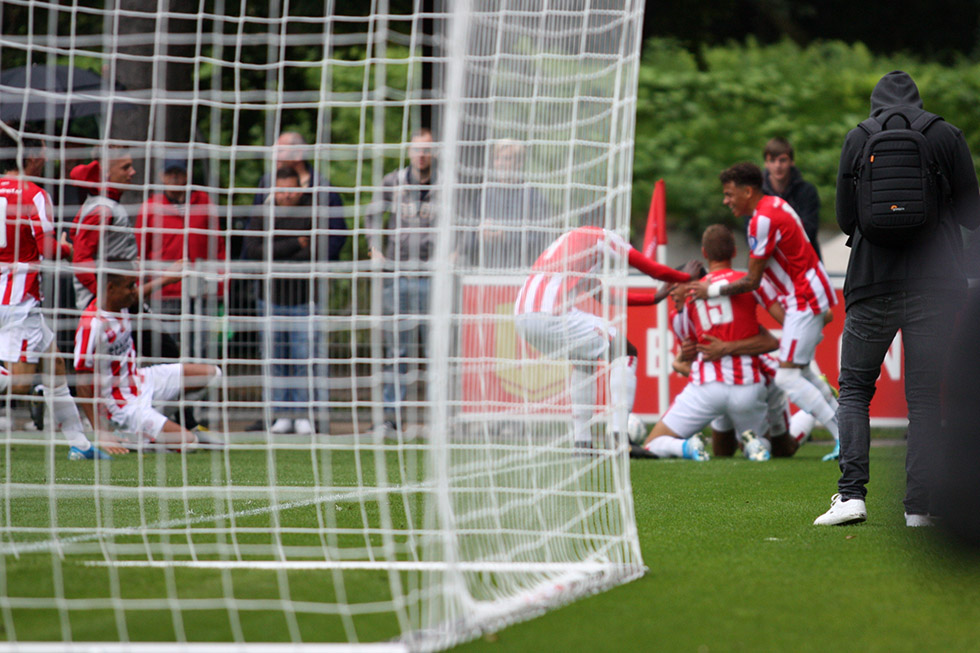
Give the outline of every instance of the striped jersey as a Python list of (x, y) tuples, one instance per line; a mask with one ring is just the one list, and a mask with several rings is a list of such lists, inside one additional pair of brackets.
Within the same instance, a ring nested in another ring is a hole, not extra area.
[(35, 184), (10, 177), (1, 177), (0, 182), (0, 214), (5, 215), (5, 228), (0, 231), (0, 305), (15, 305), (31, 299), (40, 302), (42, 298), (40, 287), (40, 271), (39, 264), (42, 259), (44, 234), (53, 234), (54, 228), (48, 213), (49, 201), (45, 192)]
[[(758, 334), (760, 328), (756, 312), (757, 304), (765, 302), (757, 293), (744, 293), (735, 295), (688, 301), (684, 313), (698, 340), (707, 342), (705, 335), (711, 335), (723, 341), (730, 342), (752, 337)], [(714, 361), (704, 361), (701, 353), (692, 363), (690, 381), (696, 385), (719, 382), (729, 385), (742, 385), (764, 382), (763, 373), (759, 355), (738, 355), (726, 356)], [(725, 269), (710, 272), (704, 279), (709, 283), (732, 283), (745, 276), (744, 272)]]
[(562, 314), (583, 301), (597, 301), (600, 288), (599, 276), (603, 271), (607, 256), (627, 262), (631, 245), (624, 239), (613, 232), (597, 227), (578, 227), (564, 234), (547, 247), (534, 263), (530, 274), (519, 292), (515, 305), (515, 314), (537, 313)]
[(810, 311), (816, 314), (823, 313), (836, 304), (837, 300), (826, 270), (806, 236), (801, 220), (791, 206), (781, 198), (773, 196), (765, 196), (759, 202), (750, 220), (748, 230), (748, 243), (751, 258), (769, 259), (763, 275), (775, 288), (782, 306), (788, 311)]
[(138, 368), (131, 321), (128, 308), (115, 313), (102, 310), (97, 305), (97, 300), (93, 299), (81, 316), (75, 338), (74, 363), (76, 372), (93, 374), (93, 395), (101, 400), (111, 418), (139, 395), (143, 376)]

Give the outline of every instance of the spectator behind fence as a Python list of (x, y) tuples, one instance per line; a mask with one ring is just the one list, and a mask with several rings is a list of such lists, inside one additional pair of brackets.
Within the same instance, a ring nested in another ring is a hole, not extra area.
[[(309, 318), (314, 308), (314, 289), (308, 276), (289, 276), (273, 272), (263, 276), (257, 285), (259, 314), (265, 318), (266, 329), (263, 339), (263, 359), (269, 362), (272, 387), (271, 408), (274, 420), (269, 430), (276, 434), (296, 433), (306, 435), (313, 433), (313, 423), (310, 413), (310, 369), (314, 322)], [(265, 213), (260, 220), (253, 219), (244, 247), (246, 258), (271, 265), (286, 263), (306, 263), (305, 271), (309, 271), (308, 264), (316, 258), (313, 243), (314, 223), (310, 206), (304, 200), (299, 177), (295, 170), (287, 165), (276, 172), (275, 189), (266, 202)]]
[[(341, 251), (348, 238), (348, 225), (343, 213), (343, 202), (339, 194), (330, 190), (330, 184), (327, 178), (317, 173), (310, 157), (310, 148), (303, 137), (297, 132), (284, 132), (279, 136), (274, 147), (274, 173), (263, 175), (258, 184), (259, 188), (267, 189), (271, 186), (270, 179), (274, 179), (280, 169), (285, 167), (296, 171), (300, 188), (313, 189), (313, 193), (303, 193), (300, 200), (303, 205), (312, 205), (316, 207), (316, 225), (319, 230), (327, 229), (326, 233), (321, 231), (313, 237), (327, 240), (326, 246), (319, 242), (316, 246), (320, 261), (338, 261)], [(257, 192), (253, 200), (253, 205), (259, 206), (265, 205), (269, 197), (269, 192)]]
[(821, 261), (822, 256), (818, 240), (820, 201), (816, 187), (803, 179), (801, 174), (795, 163), (793, 146), (784, 138), (776, 137), (769, 140), (764, 148), (763, 193), (784, 199), (800, 217), (805, 233)]
[[(393, 276), (385, 276), (383, 290), (383, 308), (386, 319), (383, 326), (384, 358), (382, 393), (384, 420), (374, 428), (381, 438), (394, 433), (402, 419), (401, 409), (413, 380), (419, 376), (418, 363), (410, 366), (409, 361), (419, 361), (425, 353), (431, 280), (429, 262), (434, 253), (435, 241), (435, 198), (432, 190), (437, 183), (432, 133), (423, 127), (412, 135), (408, 153), (410, 165), (384, 176), (381, 197), (375, 199), (367, 219), (369, 253), (374, 260), (384, 265), (386, 271), (395, 271)], [(390, 214), (386, 225), (384, 221), (385, 212)]]
[(546, 229), (552, 226), (553, 211), (539, 190), (528, 185), (524, 172), (525, 160), (525, 147), (517, 141), (505, 139), (494, 144), (492, 162), (491, 179), (475, 209), (477, 230), (467, 250), (471, 264), (478, 267), (514, 271), (531, 266), (553, 237)]
[[(220, 231), (216, 212), (206, 192), (188, 188), (188, 163), (182, 159), (166, 159), (163, 165), (161, 180), (165, 187), (163, 191), (152, 195), (142, 205), (135, 224), (139, 254), (142, 260), (162, 263), (182, 260), (189, 263), (225, 259), (225, 243)], [(200, 293), (188, 293), (188, 304), (184, 304), (183, 281), (163, 286), (148, 299), (150, 310), (159, 317), (160, 330), (173, 338), (177, 351), (160, 352), (169, 359), (179, 355), (182, 318), (192, 313), (191, 300), (201, 297)], [(192, 428), (197, 424), (191, 405), (184, 408), (185, 424)]]
[[(142, 205), (135, 224), (139, 256), (146, 261), (172, 262), (182, 260), (188, 263), (200, 261), (220, 261), (225, 259), (225, 240), (221, 232), (215, 208), (206, 192), (199, 190), (191, 190), (188, 184), (188, 169), (186, 160), (166, 159), (160, 178), (165, 187), (162, 192), (152, 194)], [(179, 281), (162, 288), (149, 299), (152, 311), (171, 316), (179, 316), (187, 312), (188, 307), (182, 306), (183, 284)], [(166, 324), (174, 327), (167, 332), (176, 336), (179, 332), (179, 321), (167, 320)]]

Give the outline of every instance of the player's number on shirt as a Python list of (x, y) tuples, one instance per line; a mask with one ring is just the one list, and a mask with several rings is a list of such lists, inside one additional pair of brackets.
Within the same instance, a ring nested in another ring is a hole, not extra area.
[[(0, 229), (0, 249), (7, 248), (7, 229), (5, 225), (4, 228)], [(8, 201), (6, 197), (0, 197), (0, 215), (7, 216), (7, 211)]]
[(700, 323), (706, 328), (733, 322), (733, 311), (731, 301), (728, 296), (721, 296), (719, 297), (696, 301), (695, 303)]

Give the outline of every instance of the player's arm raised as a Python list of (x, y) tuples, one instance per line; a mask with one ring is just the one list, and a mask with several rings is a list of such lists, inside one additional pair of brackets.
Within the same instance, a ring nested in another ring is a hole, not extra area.
[(765, 268), (768, 262), (768, 258), (749, 258), (748, 274), (735, 282), (710, 284), (705, 280), (689, 284), (688, 292), (696, 299), (707, 299), (722, 296), (728, 296), (755, 291), (760, 286)]
[(670, 267), (655, 261), (645, 256), (635, 249), (631, 248), (628, 254), (628, 261), (629, 265), (655, 279), (670, 282), (685, 282), (690, 280), (690, 274), (676, 270)]

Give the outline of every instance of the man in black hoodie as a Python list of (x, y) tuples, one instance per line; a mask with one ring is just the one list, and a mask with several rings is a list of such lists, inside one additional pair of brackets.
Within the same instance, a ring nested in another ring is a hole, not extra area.
[[(905, 509), (907, 526), (930, 526), (936, 509), (929, 494), (940, 434), (940, 387), (949, 334), (968, 291), (960, 226), (974, 230), (980, 223), (980, 193), (970, 151), (960, 129), (942, 120), (933, 121), (923, 134), (949, 189), (941, 197), (938, 227), (907, 247), (882, 247), (867, 241), (857, 227), (858, 213), (854, 170), (869, 134), (859, 127), (848, 132), (843, 146), (837, 181), (836, 213), (839, 225), (849, 237), (850, 255), (844, 289), (846, 316), (841, 351), (840, 393), (838, 417), (841, 449), (839, 463), (842, 473), (830, 510), (816, 519), (816, 525), (836, 525), (864, 521), (867, 515), (864, 501), (869, 474), (869, 406), (883, 359), (898, 329), (902, 330), (905, 364), (905, 384), (909, 415)], [(909, 122), (924, 112), (918, 90), (910, 75), (896, 70), (883, 76), (871, 94), (871, 118), (881, 116), (894, 107), (901, 107)], [(887, 119), (886, 127), (905, 126), (903, 118), (896, 116)]]

